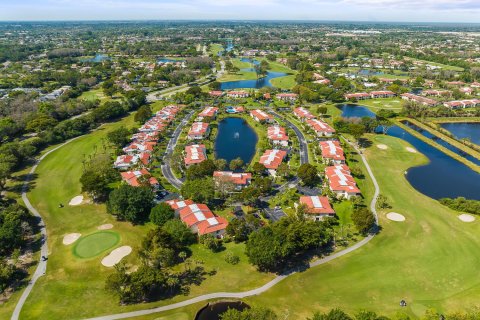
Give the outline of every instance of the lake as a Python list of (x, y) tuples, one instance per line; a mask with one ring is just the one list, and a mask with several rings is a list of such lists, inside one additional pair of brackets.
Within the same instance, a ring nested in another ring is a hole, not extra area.
[(250, 307), (246, 304), (240, 301), (232, 301), (228, 302), (226, 301), (223, 302), (210, 303), (199, 311), (196, 316), (194, 320), (220, 320), (220, 315), (227, 311), (229, 309), (233, 309), (237, 310), (242, 311)]
[(465, 165), (419, 139), (399, 127), (394, 126), (388, 130), (388, 135), (400, 138), (408, 142), (420, 152), (426, 156), (430, 161), (428, 164), (408, 169), (406, 176), (407, 179), (414, 188), (420, 192), (432, 198), (437, 199), (445, 197), (453, 198), (458, 197), (464, 197), (468, 199), (480, 200), (480, 174), (474, 171)]
[(416, 131), (423, 135), (425, 137), (434, 141), (442, 146), (464, 158), (469, 161), (480, 166), (480, 159), (478, 159), (466, 153), (442, 139), (432, 134), (428, 131), (424, 130), (416, 125), (408, 121), (402, 121), (403, 124)]
[[(267, 71), (267, 73), (265, 77), (259, 79), (247, 80), (239, 80), (235, 81), (221, 82), (220, 90), (229, 90), (243, 88), (252, 88), (259, 89), (265, 87), (273, 87), (270, 81), (272, 79), (288, 75), (286, 73), (278, 72)], [(260, 62), (258, 60), (246, 58), (242, 58), (241, 61), (251, 63), (257, 66)], [(250, 68), (246, 68), (240, 69), (243, 71), (253, 72), (256, 70), (252, 67)]]
[(96, 54), (95, 57), (92, 58), (82, 59), (81, 62), (93, 62), (97, 63), (102, 62), (108, 60), (110, 60), (110, 57), (108, 55), (100, 54)]
[(368, 109), (367, 107), (358, 105), (350, 104), (344, 104), (340, 105), (337, 105), (337, 109), (338, 107), (342, 112), (341, 116), (345, 118), (351, 118), (355, 117), (359, 118), (366, 117), (374, 118), (375, 117), (375, 113)]
[(469, 138), (471, 142), (480, 145), (480, 123), (465, 122), (467, 123), (441, 123), (441, 127), (447, 130), (453, 134), (455, 138), (460, 139)]
[(218, 159), (224, 159), (228, 162), (239, 157), (247, 164), (251, 161), (255, 153), (258, 136), (254, 130), (244, 119), (235, 117), (227, 117), (219, 122), (218, 127), (218, 133), (215, 142), (215, 157)]
[(157, 60), (158, 63), (171, 63), (182, 62), (186, 60), (178, 59), (174, 59), (166, 57), (162, 57)]

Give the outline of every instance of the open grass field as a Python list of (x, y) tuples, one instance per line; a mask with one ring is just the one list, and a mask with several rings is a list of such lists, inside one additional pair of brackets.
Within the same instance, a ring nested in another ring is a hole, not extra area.
[(97, 100), (104, 101), (110, 99), (104, 94), (102, 89), (93, 89), (82, 93), (79, 98), (80, 99), (91, 101)]
[[(129, 128), (134, 127), (133, 114), (119, 121), (104, 125), (99, 129), (68, 144), (46, 157), (37, 168), (37, 177), (28, 196), (33, 205), (39, 210), (46, 222), (49, 242), (49, 256), (47, 274), (39, 279), (25, 305), (21, 315), (21, 319), (76, 319), (151, 307), (172, 303), (205, 293), (218, 291), (245, 290), (257, 287), (272, 279), (273, 275), (256, 272), (254, 268), (248, 264), (243, 245), (228, 243), (225, 251), (214, 254), (200, 246), (192, 247), (193, 259), (204, 261), (204, 266), (207, 271), (216, 270), (216, 274), (205, 278), (201, 286), (193, 286), (187, 296), (178, 296), (173, 299), (132, 306), (120, 306), (112, 295), (104, 291), (105, 279), (113, 270), (100, 265), (102, 258), (107, 255), (109, 250), (88, 259), (77, 258), (72, 252), (75, 245), (66, 246), (61, 243), (65, 234), (77, 232), (85, 236), (97, 232), (97, 227), (106, 223), (114, 224), (112, 231), (121, 235), (117, 246), (128, 245), (134, 249), (133, 253), (124, 259), (130, 265), (139, 264), (136, 252), (144, 235), (151, 226), (147, 225), (133, 226), (129, 223), (116, 221), (114, 217), (106, 213), (105, 204), (89, 204), (59, 208), (59, 203), (67, 203), (82, 192), (79, 181), (82, 171), (82, 156), (92, 154), (96, 146), (101, 150), (101, 142), (108, 132), (122, 126)], [(8, 319), (19, 296), (15, 295), (12, 300), (0, 308), (0, 319)], [(224, 261), (224, 256), (229, 250), (240, 257), (240, 264), (230, 265)], [(154, 112), (160, 104), (153, 105)]]
[(90, 258), (95, 257), (113, 247), (120, 241), (120, 237), (118, 233), (111, 231), (100, 231), (85, 236), (76, 241), (73, 250), (74, 255), (80, 258)]
[[(477, 267), (480, 259), (477, 253), (480, 247), (480, 222), (467, 224), (460, 221), (456, 213), (414, 190), (404, 177), (404, 171), (410, 167), (423, 164), (427, 161), (423, 155), (410, 153), (404, 149), (410, 145), (399, 139), (382, 135), (370, 136), (373, 144), (365, 153), (380, 185), (381, 193), (387, 196), (392, 209), (380, 212), (381, 233), (364, 247), (348, 255), (323, 265), (289, 277), (264, 294), (246, 299), (247, 304), (259, 306), (268, 306), (276, 311), (282, 319), (304, 319), (312, 315), (313, 311), (326, 311), (337, 306), (351, 313), (365, 308), (392, 317), (406, 315), (415, 318), (422, 317), (427, 309), (434, 308), (441, 312), (465, 311), (479, 306), (480, 290)], [(190, 313), (191, 308), (179, 309), (175, 315), (159, 314), (144, 319), (174, 320), (176, 316)], [(406, 217), (406, 221), (402, 223), (386, 220), (385, 214), (391, 211), (399, 212)], [(388, 150), (381, 150), (375, 147), (376, 143), (388, 145)], [(404, 308), (399, 308), (400, 299), (405, 299), (409, 305)]]
[(273, 86), (281, 89), (286, 90), (293, 88), (296, 84), (295, 77), (295, 75), (290, 75), (286, 76), (272, 79), (270, 81)]
[(359, 101), (357, 104), (366, 106), (374, 112), (376, 112), (380, 110), (380, 109), (391, 110), (397, 112), (401, 112), (403, 103), (402, 105), (403, 100), (399, 98), (388, 98), (384, 99), (372, 99)]

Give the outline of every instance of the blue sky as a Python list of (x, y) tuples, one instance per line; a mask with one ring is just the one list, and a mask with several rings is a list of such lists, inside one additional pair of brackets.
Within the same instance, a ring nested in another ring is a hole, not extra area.
[(480, 22), (480, 0), (0, 0), (0, 20), (101, 20), (146, 19), (170, 20), (177, 19), (229, 19), (242, 20), (247, 19), (276, 20), (344, 20), (379, 21), (472, 22)]

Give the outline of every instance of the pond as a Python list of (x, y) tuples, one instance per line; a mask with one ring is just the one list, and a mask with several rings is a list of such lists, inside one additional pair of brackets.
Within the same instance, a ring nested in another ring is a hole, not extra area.
[(358, 118), (367, 117), (373, 118), (375, 117), (375, 113), (368, 109), (367, 107), (359, 105), (351, 104), (340, 104), (342, 105), (337, 105), (337, 109), (338, 107), (342, 112), (341, 116), (345, 118), (349, 118), (358, 117)]
[(432, 140), (451, 151), (463, 157), (467, 160), (475, 164), (480, 165), (480, 159), (478, 159), (466, 153), (442, 139), (432, 134), (428, 131), (424, 130), (416, 125), (408, 121), (402, 121), (403, 124), (416, 131), (423, 135), (425, 137)]
[(108, 55), (100, 54), (96, 54), (95, 57), (91, 58), (81, 59), (81, 62), (93, 62), (97, 63), (102, 62), (108, 60), (110, 60), (110, 57)]
[[(265, 87), (273, 87), (270, 81), (275, 78), (282, 77), (287, 75), (286, 73), (278, 72), (267, 71), (267, 73), (265, 77), (259, 79), (247, 80), (240, 80), (234, 81), (222, 82), (220, 88), (222, 90), (227, 90), (243, 88), (252, 88), (259, 89)], [(241, 61), (251, 63), (257, 66), (260, 62), (258, 60), (246, 58), (242, 58)], [(250, 68), (246, 68), (240, 69), (243, 71), (253, 72), (256, 70), (252, 67)]]
[(172, 63), (181, 62), (185, 60), (179, 59), (175, 59), (166, 57), (162, 57), (157, 60), (158, 63)]
[(388, 135), (400, 138), (408, 142), (420, 152), (426, 156), (430, 161), (428, 164), (417, 167), (411, 168), (407, 171), (406, 178), (413, 187), (420, 192), (432, 198), (437, 199), (445, 197), (453, 198), (460, 197), (464, 197), (470, 199), (480, 200), (480, 174), (474, 171), (462, 163), (447, 155), (436, 148), (431, 146), (402, 129), (395, 126), (388, 130)]
[(373, 76), (384, 75), (384, 72), (373, 70), (366, 69), (362, 69), (358, 71), (358, 74), (364, 76)]
[(480, 145), (480, 123), (466, 122), (464, 123), (441, 123), (441, 127), (447, 130), (453, 134), (455, 138), (460, 139), (469, 138), (471, 142)]
[(218, 133), (215, 142), (215, 157), (218, 159), (224, 159), (228, 162), (239, 157), (247, 164), (251, 161), (256, 151), (256, 145), (258, 140), (258, 136), (254, 130), (244, 119), (236, 117), (227, 117), (219, 122), (218, 127)]
[(230, 302), (220, 302), (209, 304), (200, 310), (196, 315), (195, 320), (220, 320), (220, 315), (225, 312), (229, 309), (235, 309), (241, 311), (251, 307), (240, 301), (232, 301)]

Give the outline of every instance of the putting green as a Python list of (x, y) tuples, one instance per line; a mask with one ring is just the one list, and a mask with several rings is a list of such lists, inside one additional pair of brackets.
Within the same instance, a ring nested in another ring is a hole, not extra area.
[(116, 245), (119, 241), (120, 237), (118, 233), (111, 231), (100, 231), (88, 235), (79, 239), (77, 243), (73, 249), (73, 254), (80, 258), (89, 258), (94, 257)]

